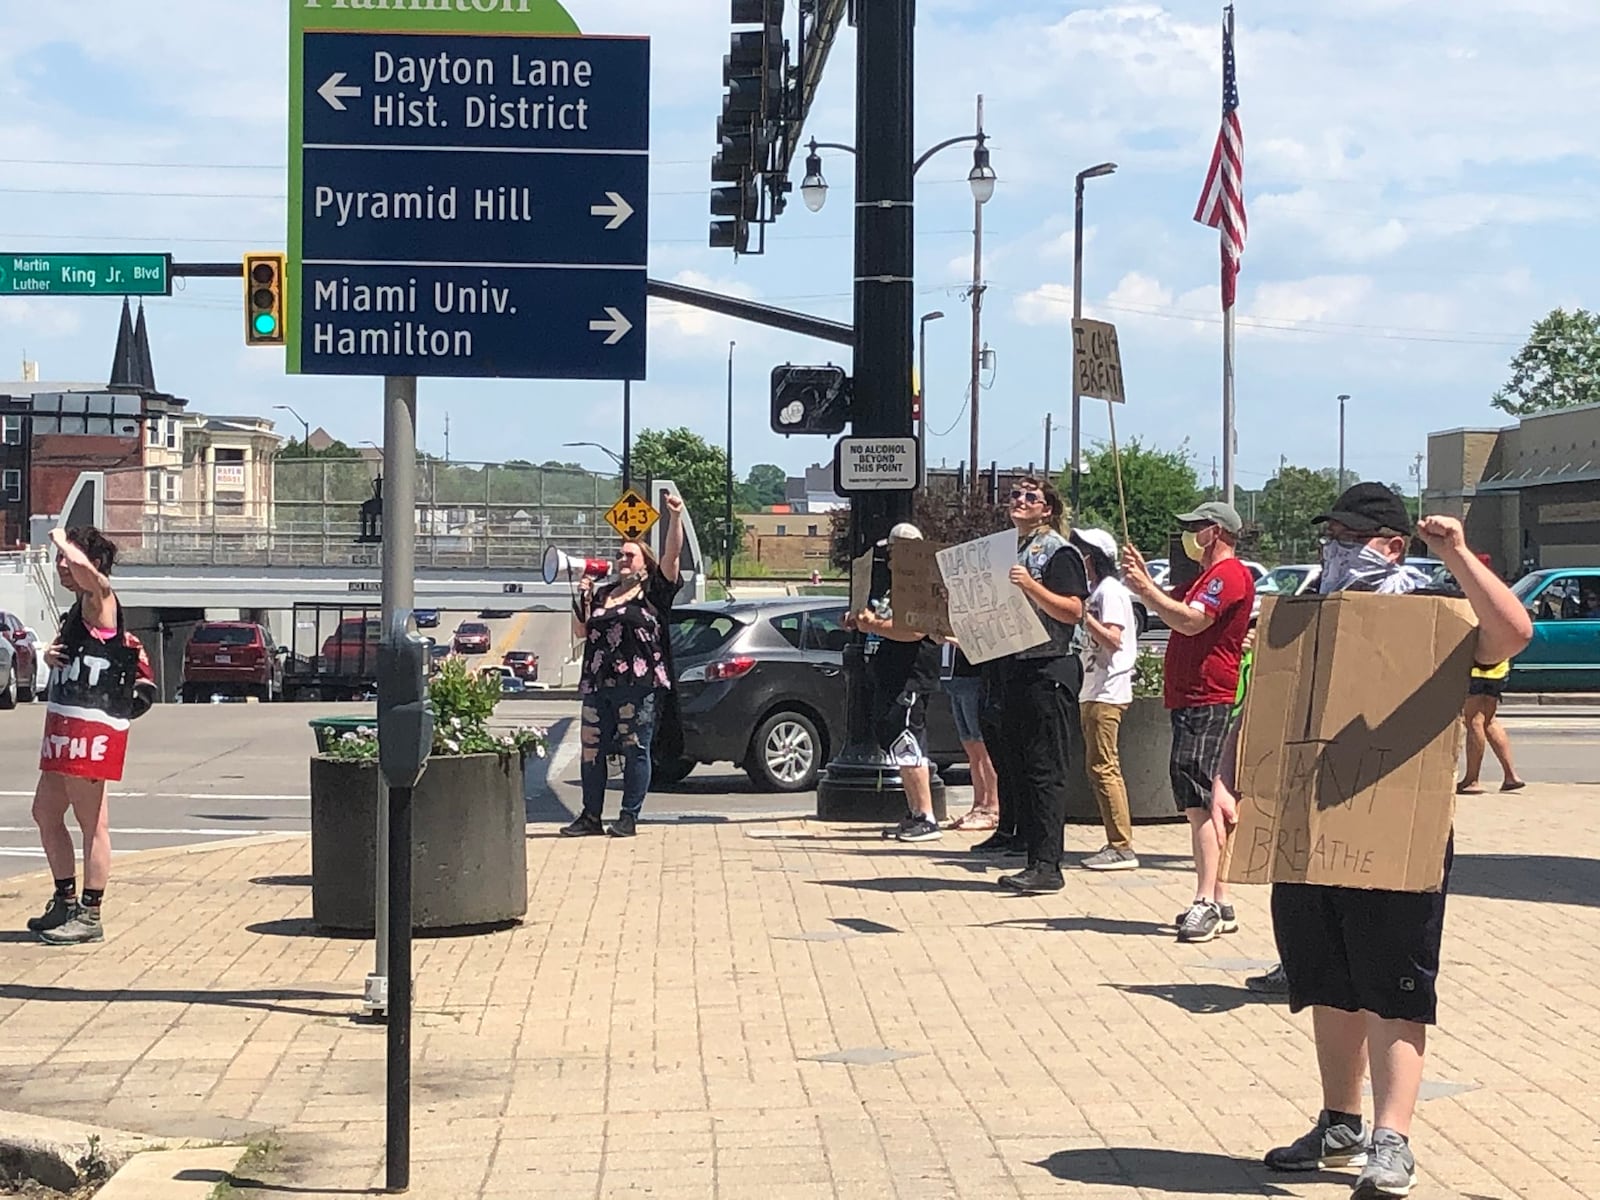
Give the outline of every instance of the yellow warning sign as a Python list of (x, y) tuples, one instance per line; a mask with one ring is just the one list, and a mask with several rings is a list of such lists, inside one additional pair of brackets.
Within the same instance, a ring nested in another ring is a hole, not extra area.
[(623, 539), (632, 541), (644, 537), (659, 520), (659, 514), (642, 495), (630, 487), (622, 495), (606, 514), (606, 519)]

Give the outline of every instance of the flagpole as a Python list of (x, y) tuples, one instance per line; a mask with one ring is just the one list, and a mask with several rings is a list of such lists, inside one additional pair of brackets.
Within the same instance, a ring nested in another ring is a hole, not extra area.
[(1222, 393), (1223, 445), (1222, 461), (1223, 497), (1227, 504), (1233, 505), (1235, 497), (1235, 450), (1236, 446), (1234, 376), (1234, 305), (1226, 305), (1223, 312), (1223, 389)]

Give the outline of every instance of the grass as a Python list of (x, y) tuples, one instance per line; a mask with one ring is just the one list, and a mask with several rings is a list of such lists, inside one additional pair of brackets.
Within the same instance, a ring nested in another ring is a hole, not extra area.
[(248, 1178), (273, 1169), (279, 1162), (283, 1146), (273, 1135), (268, 1134), (249, 1142), (234, 1169), (222, 1180), (215, 1184), (208, 1200), (231, 1200), (242, 1195), (239, 1189)]

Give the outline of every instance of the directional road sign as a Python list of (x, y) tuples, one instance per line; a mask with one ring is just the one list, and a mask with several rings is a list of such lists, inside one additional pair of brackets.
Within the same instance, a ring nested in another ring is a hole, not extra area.
[(170, 256), (163, 254), (7, 254), (0, 255), (0, 295), (74, 296), (91, 295), (170, 295)]
[(542, 20), (521, 0), (506, 0), (493, 12), (388, 9), (371, 25), (322, 6), (292, 7), (288, 371), (315, 374), (632, 379), (644, 378), (648, 194), (648, 39), (538, 35), (570, 30), (570, 20)]
[(607, 521), (622, 538), (632, 541), (644, 537), (659, 519), (659, 513), (641, 494), (629, 487), (605, 515)]

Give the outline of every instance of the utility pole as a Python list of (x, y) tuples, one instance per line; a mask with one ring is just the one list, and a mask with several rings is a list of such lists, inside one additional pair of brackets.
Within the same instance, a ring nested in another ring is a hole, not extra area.
[(1337, 398), (1339, 405), (1339, 431), (1338, 444), (1339, 448), (1338, 465), (1338, 491), (1342, 492), (1346, 486), (1345, 428), (1346, 403), (1350, 398), (1348, 394), (1340, 394)]
[(444, 459), (447, 464), (450, 462), (450, 414), (446, 412), (444, 420)]
[[(972, 334), (969, 390), (970, 402), (970, 435), (969, 462), (971, 466), (971, 488), (975, 496), (979, 489), (979, 435), (980, 379), (982, 354), (981, 341), (981, 312), (985, 289), (982, 279), (983, 217), (984, 203), (974, 198), (974, 229), (973, 274), (970, 292), (972, 317)], [(976, 104), (977, 133), (983, 132), (984, 98), (979, 93)]]
[(621, 485), (624, 490), (631, 488), (632, 484), (631, 433), (631, 380), (624, 380), (623, 405), (622, 446), (620, 469), (621, 475)]
[(1218, 466), (1216, 456), (1212, 457), (1212, 483), (1213, 499), (1219, 499), (1219, 489)]
[[(876, 0), (856, 5), (857, 101), (854, 309), (854, 409), (851, 432), (856, 436), (903, 437), (913, 434), (910, 375), (914, 352), (913, 64), (915, 0)], [(843, 650), (846, 702), (845, 744), (828, 765), (817, 790), (817, 811), (820, 819), (891, 819), (903, 814), (907, 803), (897, 772), (871, 738), (864, 636), (856, 632)], [(885, 538), (893, 524), (911, 517), (913, 493), (909, 491), (855, 492), (851, 497), (851, 555), (856, 558)], [(934, 778), (935, 812), (941, 811), (942, 785)], [(973, 292), (975, 321), (982, 287)], [(975, 253), (976, 275), (981, 276), (981, 250)]]
[(1424, 479), (1423, 471), (1425, 456), (1421, 451), (1415, 457), (1413, 471), (1417, 481), (1417, 491), (1418, 519), (1420, 520), (1422, 513), (1423, 485)]
[(1047, 413), (1044, 419), (1044, 440), (1043, 473), (1048, 479), (1051, 469), (1051, 441), (1053, 414)]

